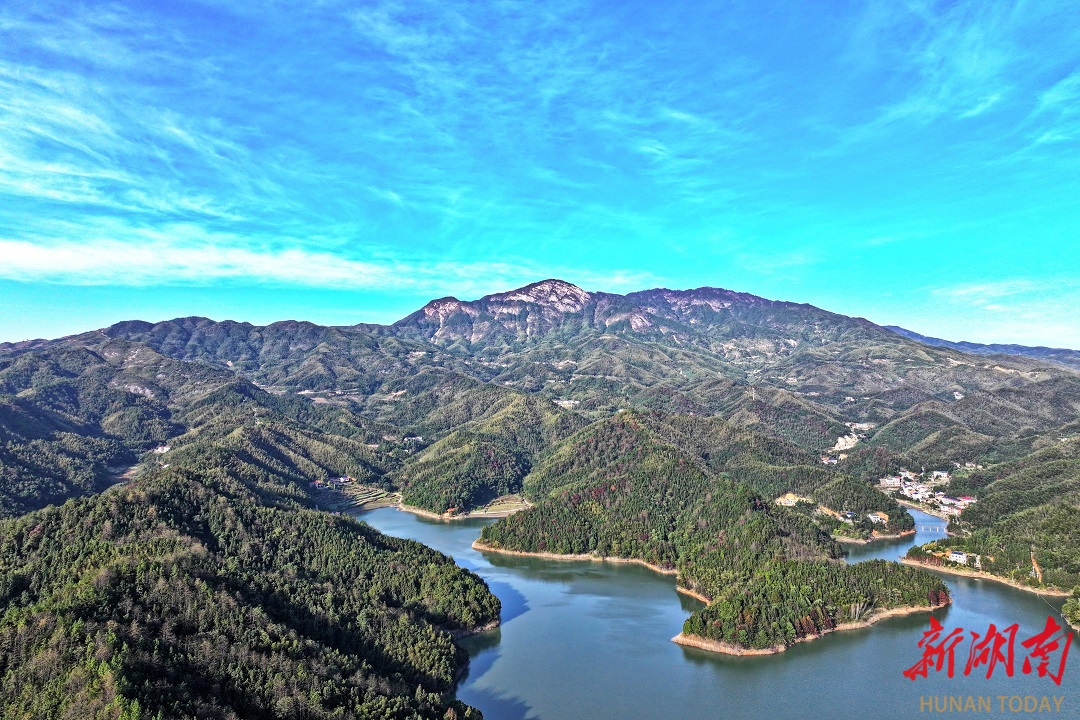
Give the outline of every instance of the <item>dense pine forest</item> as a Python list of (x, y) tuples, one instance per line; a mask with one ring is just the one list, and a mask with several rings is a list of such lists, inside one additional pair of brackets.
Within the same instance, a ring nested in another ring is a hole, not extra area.
[(352, 520), (313, 511), (263, 504), (243, 481), (244, 466), (234, 458), (230, 466), (163, 470), (132, 485), (0, 523), (0, 668), (3, 717), (17, 718), (83, 717), (90, 718), (445, 717), (452, 708), (458, 717), (474, 717), (476, 711), (445, 699), (467, 659), (453, 641), (453, 633), (496, 622), (500, 604), (479, 578), (453, 565), (450, 559), (415, 543), (383, 536)]

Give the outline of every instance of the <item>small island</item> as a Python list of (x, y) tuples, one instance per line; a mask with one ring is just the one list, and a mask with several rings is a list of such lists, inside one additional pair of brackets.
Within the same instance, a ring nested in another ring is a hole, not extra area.
[[(786, 651), (789, 645), (780, 643), (764, 648), (752, 648), (683, 632), (671, 639), (674, 643), (694, 648), (736, 656), (747, 656), (770, 655)], [(951, 603), (951, 598), (946, 597), (944, 603), (933, 606), (916, 605), (873, 611), (859, 620), (841, 623), (831, 628), (827, 628), (816, 634), (797, 637), (793, 643), (805, 642), (816, 639), (832, 632), (866, 628), (881, 620), (892, 617), (901, 616), (930, 611)]]

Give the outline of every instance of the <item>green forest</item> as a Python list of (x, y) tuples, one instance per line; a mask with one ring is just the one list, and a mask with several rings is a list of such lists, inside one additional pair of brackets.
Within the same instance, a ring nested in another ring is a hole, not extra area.
[(877, 610), (906, 606), (934, 606), (948, 601), (944, 583), (933, 574), (892, 563), (841, 564), (842, 549), (805, 515), (779, 507), (761, 497), (751, 487), (724, 474), (712, 475), (695, 457), (667, 443), (649, 429), (646, 418), (628, 411), (582, 431), (572, 438), (579, 448), (548, 459), (529, 479), (537, 483), (531, 491), (564, 477), (568, 484), (552, 489), (536, 506), (483, 528), (480, 541), (486, 548), (638, 559), (663, 569), (677, 569), (679, 584), (712, 599), (710, 605), (687, 620), (686, 632), (753, 648), (785, 645)]
[[(395, 461), (393, 447), (380, 455), (370, 448), (363, 423), (301, 400), (279, 399), (231, 376), (205, 376), (198, 391), (179, 383), (155, 409), (177, 432), (166, 454), (147, 453), (134, 480), (79, 498), (109, 485), (105, 468), (113, 459), (94, 456), (100, 447), (113, 448), (128, 463), (158, 439), (108, 434), (109, 418), (142, 395), (94, 389), (123, 373), (131, 378), (147, 370), (98, 356), (83, 367), (45, 363), (10, 403), (17, 408), (3, 417), (5, 431), (19, 454), (51, 467), (63, 483), (86, 477), (86, 486), (69, 486), (65, 502), (0, 521), (0, 712), (4, 718), (227, 718), (479, 718), (479, 712), (448, 698), (468, 659), (453, 637), (498, 622), (500, 604), (480, 578), (454, 565), (451, 559), (416, 543), (383, 536), (351, 518), (315, 511), (307, 489), (310, 480), (344, 472), (377, 481)], [(12, 466), (4, 468), (36, 482), (5, 484), (6, 490), (28, 506), (57, 500), (29, 462)], [(60, 447), (82, 463), (56, 463)], [(78, 422), (85, 435), (54, 430)], [(12, 373), (0, 373), (15, 388)], [(85, 391), (61, 393), (68, 385)]]
[(444, 717), (451, 708), (461, 717), (475, 717), (474, 711), (445, 699), (466, 659), (452, 635), (498, 622), (499, 603), (480, 578), (455, 566), (450, 559), (413, 542), (386, 537), (349, 518), (303, 509), (262, 492), (276, 476), (226, 451), (199, 453), (201, 460), (151, 472), (133, 484), (0, 523), (0, 594), (4, 611), (0, 619), (0, 663), (4, 717), (58, 718), (78, 708), (86, 718)]

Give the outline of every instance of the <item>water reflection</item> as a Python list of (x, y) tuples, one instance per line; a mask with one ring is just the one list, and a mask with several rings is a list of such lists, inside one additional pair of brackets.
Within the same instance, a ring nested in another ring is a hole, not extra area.
[(503, 626), (524, 613), (529, 609), (527, 600), (511, 583), (498, 580), (488, 580), (488, 585), (492, 593), (500, 599), (501, 603), (500, 621)]

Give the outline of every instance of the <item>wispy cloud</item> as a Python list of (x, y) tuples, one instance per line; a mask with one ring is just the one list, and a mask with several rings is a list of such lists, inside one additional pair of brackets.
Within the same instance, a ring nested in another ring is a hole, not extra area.
[(638, 289), (657, 280), (650, 273), (630, 270), (586, 271), (569, 267), (541, 267), (527, 260), (455, 262), (436, 257), (401, 254), (385, 248), (366, 259), (352, 259), (335, 253), (304, 250), (299, 242), (286, 243), (285, 248), (254, 244), (251, 238), (208, 232), (194, 225), (175, 225), (140, 231), (138, 239), (84, 238), (77, 241), (46, 242), (0, 239), (0, 279), (77, 285), (144, 286), (168, 284), (207, 286), (225, 282), (261, 285), (343, 289), (444, 291), (449, 286), (462, 293), (489, 292), (525, 284), (547, 274), (563, 275), (582, 284), (607, 290)]
[(1060, 80), (1040, 94), (1036, 107), (1028, 118), (1029, 134), (1033, 141), (1034, 146), (1080, 140), (1080, 69)]
[[(937, 121), (968, 121), (995, 112), (1012, 112), (1030, 105), (1044, 69), (1070, 60), (1069, 44), (1077, 41), (1075, 30), (1064, 17), (1077, 15), (1069, 3), (1049, 2), (1021, 7), (1021, 3), (991, 3), (965, 2), (948, 4), (921, 2), (877, 2), (866, 5), (861, 20), (852, 26), (848, 61), (867, 77), (887, 71), (873, 114), (868, 120), (841, 128), (838, 149), (844, 149)], [(1038, 34), (1044, 42), (1034, 46), (1030, 39)]]
[(1024, 279), (1014, 279), (987, 283), (982, 283), (935, 289), (933, 291), (935, 295), (963, 300), (976, 303), (981, 303), (988, 300), (1019, 295), (1031, 292), (1039, 287), (1037, 283)]
[(1058, 321), (1048, 309), (1053, 307), (1064, 308), (1075, 307), (1080, 298), (1080, 281), (1074, 278), (1058, 277), (1035, 281), (1028, 279), (1014, 279), (932, 289), (932, 295), (944, 303), (961, 305), (992, 314), (1011, 313), (1014, 319), (1023, 318), (1042, 323)]

